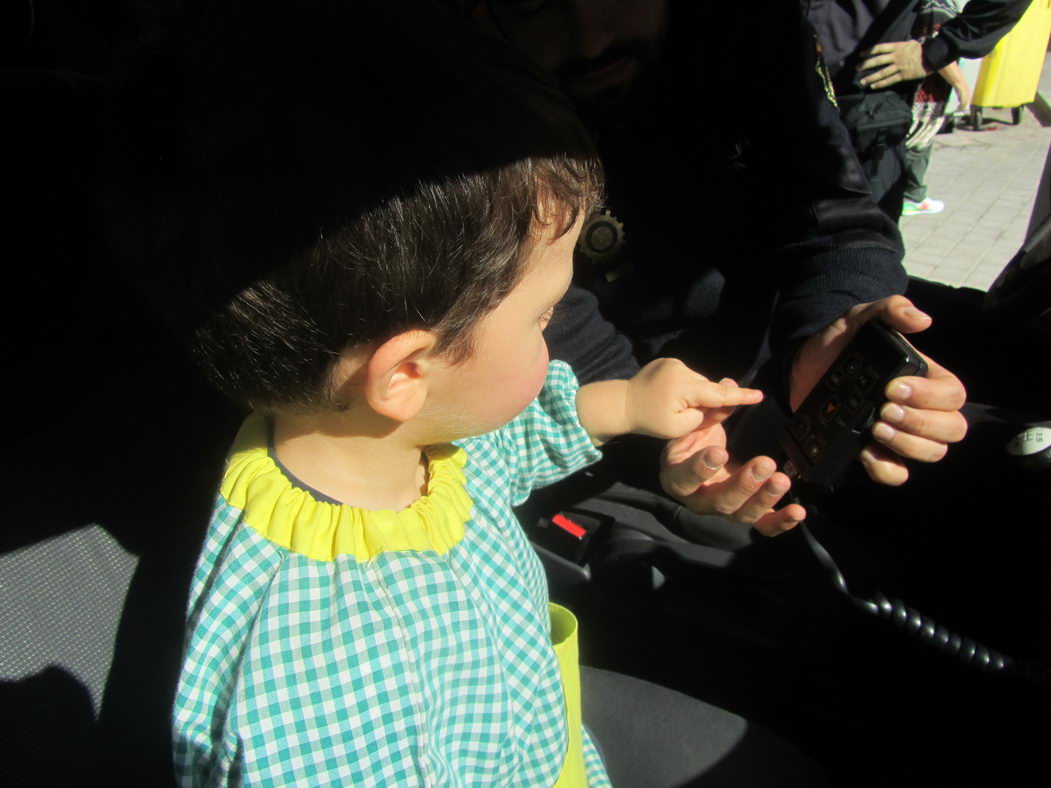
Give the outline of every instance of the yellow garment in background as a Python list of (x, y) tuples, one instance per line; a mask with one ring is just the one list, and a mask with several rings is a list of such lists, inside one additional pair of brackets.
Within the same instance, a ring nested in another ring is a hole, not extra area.
[(1051, 31), (1051, 0), (1035, 0), (1012, 30), (1000, 40), (992, 52), (983, 59), (981, 68), (972, 99), (972, 104), (981, 107), (1018, 107), (1032, 102), (1035, 98)]

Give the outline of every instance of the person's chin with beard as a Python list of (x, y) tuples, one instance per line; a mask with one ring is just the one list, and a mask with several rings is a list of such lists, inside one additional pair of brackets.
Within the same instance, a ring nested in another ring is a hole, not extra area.
[(616, 137), (642, 111), (659, 67), (659, 53), (663, 38), (649, 42), (639, 40), (615, 42), (596, 58), (575, 58), (564, 63), (555, 70), (555, 76), (567, 94), (573, 101), (589, 130), (598, 137)]

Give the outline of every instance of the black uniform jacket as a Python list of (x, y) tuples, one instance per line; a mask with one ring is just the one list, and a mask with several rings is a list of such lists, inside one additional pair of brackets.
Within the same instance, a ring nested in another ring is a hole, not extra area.
[(710, 377), (743, 376), (767, 355), (767, 335), (774, 354), (783, 354), (856, 304), (904, 291), (906, 282), (899, 231), (874, 204), (838, 114), (812, 31), (795, 2), (755, 0), (748, 3), (671, 3), (666, 50), (647, 104), (622, 133), (598, 140), (608, 175), (608, 209), (624, 230), (625, 244), (613, 258), (594, 260), (578, 254), (576, 285), (556, 312), (547, 336), (554, 357), (569, 361), (584, 381), (632, 374), (637, 361), (660, 355), (678, 355)]
[[(923, 0), (802, 0), (804, 11), (823, 43), (830, 72), (837, 88), (846, 89), (854, 78), (865, 51), (877, 43), (903, 41), (913, 38), (917, 18), (924, 4)], [(960, 13), (940, 26), (938, 35), (923, 42), (924, 57), (931, 68), (937, 70), (961, 58), (977, 58), (988, 54), (1025, 12), (1032, 0), (970, 0)]]

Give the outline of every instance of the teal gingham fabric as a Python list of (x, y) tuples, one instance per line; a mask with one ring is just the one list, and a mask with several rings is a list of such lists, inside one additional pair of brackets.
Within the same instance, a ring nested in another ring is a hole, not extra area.
[[(509, 507), (525, 499), (531, 489), (565, 476), (599, 457), (576, 417), (576, 381), (567, 365), (553, 361), (541, 396), (519, 416), (497, 432), (459, 442), (467, 454), (467, 490), (475, 504), (462, 541), (446, 554), (410, 551), (386, 552), (363, 564), (347, 555), (330, 562), (312, 560), (265, 540), (242, 520), (243, 513), (219, 497), (191, 589), (186, 650), (173, 711), (176, 772), (182, 785), (543, 786), (554, 784), (563, 761), (567, 738), (561, 678), (550, 640), (547, 587), (542, 567)], [(585, 758), (590, 786), (609, 785), (597, 752), (585, 733)]]

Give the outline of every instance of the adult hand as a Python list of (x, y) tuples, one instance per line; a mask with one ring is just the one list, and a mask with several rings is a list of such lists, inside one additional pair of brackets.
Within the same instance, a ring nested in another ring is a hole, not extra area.
[[(950, 443), (959, 442), (967, 432), (967, 422), (959, 411), (966, 399), (966, 391), (956, 376), (925, 355), (929, 370), (927, 377), (907, 376), (891, 380), (883, 391), (888, 401), (880, 408), (879, 418), (872, 428), (873, 441), (858, 455), (873, 481), (890, 485), (901, 485), (909, 477), (905, 459), (934, 463), (944, 457)], [(932, 320), (903, 296), (892, 296), (882, 300), (858, 305), (804, 343), (790, 372), (790, 406), (794, 412), (863, 323), (874, 318), (905, 334), (920, 332), (930, 326)]]
[(889, 87), (902, 81), (919, 79), (932, 72), (923, 60), (922, 45), (917, 41), (911, 40), (878, 44), (864, 54), (867, 59), (860, 64), (859, 71), (878, 70), (868, 74), (858, 82), (863, 86), (878, 89)]
[(717, 514), (736, 522), (751, 525), (765, 535), (772, 536), (792, 528), (806, 516), (805, 508), (795, 503), (777, 510), (773, 508), (790, 488), (791, 482), (786, 475), (776, 470), (776, 463), (769, 457), (756, 457), (742, 464), (732, 462), (726, 449), (726, 435), (721, 423), (731, 409), (723, 413), (710, 411), (700, 428), (667, 444), (661, 456), (660, 481), (665, 492), (693, 511), (703, 514)]

